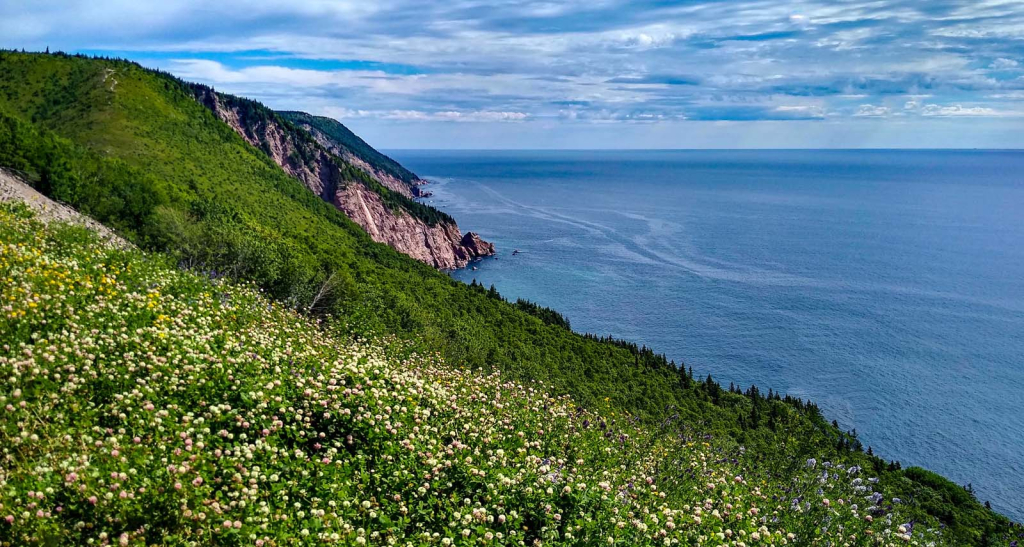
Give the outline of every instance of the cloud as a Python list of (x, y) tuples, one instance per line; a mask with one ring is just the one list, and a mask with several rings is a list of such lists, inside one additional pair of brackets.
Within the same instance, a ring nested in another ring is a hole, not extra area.
[(794, 106), (788, 105), (786, 106), (779, 106), (774, 109), (774, 112), (779, 115), (779, 119), (813, 119), (825, 117), (826, 113), (823, 107), (814, 105), (810, 106)]
[(991, 63), (988, 67), (994, 70), (1008, 70), (1015, 69), (1019, 67), (1019, 63), (1014, 60), (1006, 58), (998, 58)]
[(964, 107), (958, 104), (947, 106), (942, 106), (934, 104), (928, 104), (921, 109), (921, 114), (925, 116), (950, 117), (959, 116), (995, 116), (1000, 114), (993, 109), (985, 107)]
[(826, 113), (823, 107), (811, 105), (752, 106), (748, 105), (730, 106), (700, 105), (689, 108), (686, 118), (691, 120), (712, 121), (771, 121), (820, 120), (826, 118)]
[(756, 0), (666, 2), (662, 0), (379, 0), (298, 0), (286, 3), (253, 3), (242, 0), (141, 2), (125, 0), (54, 0), (50, 2), (0, 2), (0, 47), (68, 50), (122, 56), (282, 108), (329, 112), (369, 127), (373, 120), (428, 126), (453, 122), (488, 124), (510, 132), (541, 125), (558, 134), (559, 125), (607, 124), (664, 125), (705, 121), (820, 124), (840, 142), (857, 129), (877, 125), (880, 132), (901, 130), (892, 118), (966, 128), (979, 126), (973, 118), (1015, 116), (1021, 109), (1024, 13), (1010, 2), (874, 0), (771, 2)]
[(402, 121), (431, 121), (454, 122), (518, 122), (528, 119), (528, 114), (521, 112), (487, 111), (444, 111), (430, 112), (415, 110), (356, 110), (334, 107), (324, 108), (320, 113), (340, 120), (365, 118)]
[(700, 84), (700, 79), (692, 76), (678, 75), (663, 75), (651, 74), (646, 76), (634, 77), (621, 76), (607, 80), (607, 83), (634, 84), (650, 84), (695, 86)]
[(890, 108), (883, 106), (876, 106), (869, 104), (862, 104), (857, 110), (854, 116), (861, 117), (883, 117), (888, 116), (891, 112)]

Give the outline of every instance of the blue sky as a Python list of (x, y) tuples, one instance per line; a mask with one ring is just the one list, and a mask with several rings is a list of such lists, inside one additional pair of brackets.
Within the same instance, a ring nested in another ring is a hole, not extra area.
[(918, 0), (750, 1), (484, 0), (364, 0), (354, 1), (298, 0), (275, 6), (268, 2), (139, 0), (29, 2), (0, 0), (0, 47), (74, 51), (121, 56), (284, 109), (298, 109), (338, 118), (373, 144), (385, 148), (613, 148), (1024, 147), (1024, 1)]

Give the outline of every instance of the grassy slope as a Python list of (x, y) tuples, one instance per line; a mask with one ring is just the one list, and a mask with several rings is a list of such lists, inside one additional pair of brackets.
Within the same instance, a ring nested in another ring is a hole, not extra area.
[(932, 529), (907, 527), (904, 509), (865, 501), (876, 495), (870, 471), (815, 462), (782, 477), (730, 443), (692, 439), (693, 431), (667, 435), (624, 418), (582, 410), (568, 398), (552, 398), (542, 386), (517, 384), (497, 375), (467, 374), (433, 358), (415, 356), (399, 343), (389, 348), (347, 341), (248, 288), (179, 271), (161, 257), (105, 248), (81, 228), (43, 228), (21, 209), (0, 205), (0, 333), (1, 402), (5, 418), (0, 424), (0, 545), (117, 543), (123, 545), (304, 545), (315, 544), (489, 545), (654, 545), (725, 544), (738, 539), (761, 545), (814, 544), (864, 545), (947, 542)]
[[(849, 450), (850, 440), (826, 425), (813, 408), (726, 393), (711, 385), (687, 380), (652, 353), (586, 338), (546, 323), (476, 288), (466, 287), (371, 240), (353, 223), (291, 179), (197, 103), (181, 82), (123, 62), (5, 53), (0, 56), (0, 112), (16, 117), (47, 140), (51, 131), (69, 139), (61, 145), (81, 156), (113, 158), (147, 174), (143, 183), (159, 189), (162, 203), (143, 219), (134, 236), (141, 244), (167, 250), (181, 258), (201, 258), (200, 266), (218, 267), (218, 253), (189, 255), (185, 243), (197, 243), (191, 239), (169, 236), (168, 217), (215, 231), (231, 243), (249, 233), (272, 247), (263, 254), (243, 255), (262, 269), (244, 275), (258, 280), (273, 296), (300, 302), (303, 284), (313, 287), (331, 272), (344, 281), (334, 311), (355, 330), (413, 335), (425, 349), (441, 351), (449, 360), (469, 366), (497, 368), (521, 380), (545, 380), (555, 393), (569, 393), (585, 407), (626, 410), (651, 424), (674, 414), (703, 431), (727, 434), (758, 452), (767, 464), (788, 473), (807, 457), (838, 454), (846, 460), (877, 468), (889, 493), (928, 507), (932, 514), (943, 515), (963, 542), (980, 543), (982, 535), (1004, 529), (1006, 521), (985, 510), (956, 486), (933, 478), (885, 470), (880, 461)], [(206, 246), (223, 243), (219, 238), (197, 241)], [(85, 195), (77, 205), (88, 205), (95, 196)], [(262, 259), (269, 257), (274, 268), (263, 267)]]

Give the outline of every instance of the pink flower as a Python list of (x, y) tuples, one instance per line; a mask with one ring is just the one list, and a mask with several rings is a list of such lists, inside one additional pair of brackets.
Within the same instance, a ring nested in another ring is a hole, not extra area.
[(93, 505), (95, 505), (98, 501), (97, 497), (95, 496), (91, 496), (88, 498), (88, 502)]
[(13, 524), (14, 522), (14, 516), (12, 515), (8, 515), (5, 517), (5, 521), (9, 524)]
[(233, 524), (230, 520), (226, 520), (223, 522), (223, 526), (226, 528), (230, 528), (234, 525)]
[(182, 486), (182, 485), (180, 482), (176, 482), (174, 485), (175, 490), (181, 490)]

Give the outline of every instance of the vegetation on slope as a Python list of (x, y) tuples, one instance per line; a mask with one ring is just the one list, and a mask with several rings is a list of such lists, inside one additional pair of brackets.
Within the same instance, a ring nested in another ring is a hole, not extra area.
[[(270, 156), (270, 144), (266, 139), (265, 127), (277, 126), (295, 146), (296, 154), (288, 160), (297, 165), (304, 164), (312, 171), (320, 154), (330, 158), (344, 181), (362, 184), (379, 195), (386, 206), (394, 212), (409, 214), (433, 226), (439, 223), (455, 224), (454, 220), (448, 214), (389, 189), (360, 168), (331, 153), (322, 146), (308, 133), (296, 126), (301, 123), (295, 115), (313, 116), (302, 113), (278, 113), (253, 100), (220, 93), (205, 85), (185, 82), (196, 98), (201, 101), (207, 94), (215, 94), (222, 106), (238, 113), (240, 123), (251, 139), (259, 143), (258, 149)], [(343, 132), (322, 122), (317, 122), (333, 132), (342, 143), (361, 143), (360, 152), (370, 166), (397, 172), (391, 164), (398, 164), (377, 152), (342, 126)], [(403, 168), (406, 174), (414, 176)]]
[(497, 374), (480, 375), (449, 367), (437, 358), (335, 337), (308, 319), (263, 297), (257, 290), (178, 271), (159, 259), (104, 247), (80, 227), (43, 228), (22, 208), (0, 207), (1, 376), (0, 399), (5, 418), (0, 424), (0, 544), (243, 545), (369, 544), (374, 545), (743, 545), (895, 545), (943, 542), (938, 531), (908, 523), (901, 506), (888, 504), (867, 470), (808, 460), (790, 475), (780, 476), (734, 445), (696, 434), (688, 423), (646, 429), (627, 416), (589, 412), (566, 397), (551, 397), (540, 384), (523, 385)]
[(374, 168), (388, 174), (409, 185), (414, 185), (421, 179), (413, 173), (391, 158), (381, 153), (372, 147), (336, 119), (320, 116), (315, 116), (304, 112), (290, 111), (278, 111), (279, 115), (299, 126), (307, 125), (319, 131), (348, 150)]
[[(410, 341), (423, 354), (438, 352), (450, 363), (473, 369), (501, 371), (510, 380), (544, 382), (551, 394), (570, 394), (576, 404), (596, 412), (629, 412), (646, 431), (676, 417), (665, 427), (676, 432), (682, 423), (736, 452), (741, 446), (776, 477), (796, 476), (808, 458), (827, 459), (871, 470), (886, 498), (901, 497), (906, 518), (921, 522), (940, 516), (947, 528), (943, 535), (964, 544), (982, 545), (1007, 538), (1009, 521), (987, 510), (960, 487), (922, 472), (908, 472), (860, 451), (859, 441), (825, 421), (813, 404), (750, 388), (742, 393), (722, 388), (709, 377), (702, 380), (651, 350), (626, 343), (572, 333), (552, 315), (523, 304), (514, 305), (479, 286), (466, 286), (369, 239), (355, 224), (279, 169), (265, 154), (247, 143), (194, 100), (189, 87), (174, 78), (124, 62), (70, 57), (4, 53), (0, 57), (0, 111), (11, 130), (0, 135), (0, 161), (21, 161), (19, 169), (32, 171), (40, 186), (70, 203), (119, 228), (141, 246), (164, 251), (189, 269), (250, 280), (288, 307), (317, 313), (335, 328), (354, 334), (393, 334)], [(126, 196), (105, 206), (107, 185)]]

